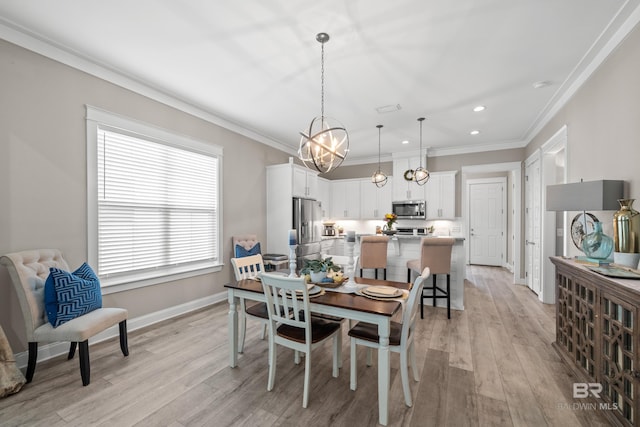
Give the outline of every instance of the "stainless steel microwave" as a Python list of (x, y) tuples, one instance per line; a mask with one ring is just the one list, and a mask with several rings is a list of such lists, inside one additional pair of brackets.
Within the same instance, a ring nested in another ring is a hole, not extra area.
[(409, 201), (398, 201), (392, 202), (392, 212), (397, 215), (398, 219), (426, 219), (426, 200), (411, 200)]

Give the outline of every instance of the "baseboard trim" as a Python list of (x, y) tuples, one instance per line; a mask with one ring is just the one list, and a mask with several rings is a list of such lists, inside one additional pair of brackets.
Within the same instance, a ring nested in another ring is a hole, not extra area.
[[(127, 320), (127, 327), (128, 331), (133, 331), (150, 326), (163, 321), (225, 301), (227, 298), (227, 292), (221, 292), (216, 294), (168, 308)], [(38, 349), (38, 363), (62, 355), (68, 354), (69, 348), (69, 342), (58, 342), (40, 345)], [(118, 326), (116, 325), (90, 338), (90, 345), (119, 336)], [(15, 354), (16, 364), (19, 368), (26, 368), (28, 361), (28, 351)]]

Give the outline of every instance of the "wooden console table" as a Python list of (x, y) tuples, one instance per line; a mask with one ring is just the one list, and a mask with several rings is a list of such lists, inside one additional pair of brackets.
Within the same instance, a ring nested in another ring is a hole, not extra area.
[(640, 425), (640, 351), (638, 347), (640, 339), (639, 309), (640, 305), (640, 280), (616, 279), (599, 274), (572, 260), (559, 257), (550, 257), (556, 268), (556, 339), (554, 346), (562, 357), (573, 368), (580, 382), (601, 384), (602, 390), (593, 401), (615, 425), (631, 426)]

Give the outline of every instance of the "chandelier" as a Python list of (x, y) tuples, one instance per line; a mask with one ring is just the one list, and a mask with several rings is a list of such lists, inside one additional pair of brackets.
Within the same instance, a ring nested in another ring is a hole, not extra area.
[(409, 181), (413, 181), (420, 185), (424, 185), (430, 179), (430, 175), (427, 169), (422, 167), (422, 122), (426, 119), (423, 117), (416, 119), (419, 121), (420, 127), (420, 165), (414, 170), (408, 169), (410, 170), (405, 171), (404, 176), (405, 180)]
[(378, 168), (376, 172), (372, 176), (371, 181), (379, 188), (383, 187), (387, 182), (388, 178), (381, 170), (380, 163), (381, 165), (380, 158), (381, 154), (380, 153), (380, 139), (381, 129), (384, 125), (377, 125), (379, 137), (378, 146), (379, 150), (378, 159)]
[(337, 120), (326, 117), (324, 113), (324, 44), (330, 40), (329, 34), (323, 33), (318, 33), (316, 39), (321, 45), (321, 115), (314, 118), (310, 124), (308, 130), (300, 132), (301, 138), (298, 153), (299, 158), (307, 168), (314, 169), (322, 173), (326, 173), (340, 166), (347, 154), (349, 149), (349, 140), (347, 131)]

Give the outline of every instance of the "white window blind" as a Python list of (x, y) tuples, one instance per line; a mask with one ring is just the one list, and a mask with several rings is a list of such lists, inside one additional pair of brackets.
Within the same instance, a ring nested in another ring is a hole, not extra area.
[(201, 262), (218, 260), (218, 178), (219, 158), (215, 156), (173, 146), (99, 126), (97, 138), (98, 236), (98, 273), (101, 277), (140, 272)]

